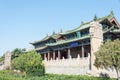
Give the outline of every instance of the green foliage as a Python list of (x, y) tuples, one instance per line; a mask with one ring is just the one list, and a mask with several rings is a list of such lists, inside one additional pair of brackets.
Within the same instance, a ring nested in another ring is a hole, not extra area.
[(40, 76), (44, 75), (45, 72), (44, 65), (38, 65), (34, 66), (29, 66), (26, 71), (29, 76)]
[(21, 75), (11, 72), (13, 71), (5, 70), (1, 70), (0, 73), (0, 80), (22, 80), (22, 73)]
[(42, 59), (40, 55), (36, 52), (35, 51), (32, 51), (22, 54), (18, 57), (13, 59), (12, 62), (12, 69), (20, 70), (22, 72), (26, 72), (27, 74), (28, 75), (39, 76), (44, 74), (45, 73), (44, 66), (42, 63)]
[(4, 61), (4, 57), (0, 57), (0, 62), (3, 62)]
[(12, 51), (12, 55), (11, 59), (13, 59), (17, 57), (19, 57), (20, 54), (25, 53), (26, 50), (24, 49), (19, 49), (17, 48)]
[(107, 69), (112, 68), (110, 69), (115, 69), (118, 75), (118, 71), (120, 70), (120, 63), (119, 65), (120, 61), (120, 40), (116, 39), (118, 40), (110, 41), (106, 42), (102, 45), (101, 46), (99, 50), (99, 51), (96, 52), (95, 55), (96, 56), (95, 65), (97, 68), (103, 68)]
[(0, 62), (3, 62), (5, 58), (5, 55), (4, 55), (0, 57)]

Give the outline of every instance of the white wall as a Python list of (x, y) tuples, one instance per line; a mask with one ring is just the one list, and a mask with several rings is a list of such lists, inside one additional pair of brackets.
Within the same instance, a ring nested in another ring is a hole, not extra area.
[(68, 59), (66, 59), (62, 58), (64, 59), (51, 60), (49, 61), (45, 60), (42, 62), (46, 65), (45, 66), (46, 73), (61, 74), (73, 74), (77, 75), (78, 74), (82, 74), (80, 75), (86, 74), (86, 73), (89, 69), (89, 60), (90, 62), (89, 57), (85, 58), (81, 58), (79, 57), (77, 58), (73, 59), (75, 58), (71, 59), (72, 58)]

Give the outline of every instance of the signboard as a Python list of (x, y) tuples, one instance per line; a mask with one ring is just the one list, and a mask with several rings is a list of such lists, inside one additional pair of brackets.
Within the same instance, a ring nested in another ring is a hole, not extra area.
[(72, 42), (71, 44), (70, 42), (70, 47), (77, 47), (78, 46), (78, 42)]

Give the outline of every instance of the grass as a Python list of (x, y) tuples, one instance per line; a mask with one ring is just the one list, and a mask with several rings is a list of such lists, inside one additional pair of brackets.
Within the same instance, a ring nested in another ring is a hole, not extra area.
[(36, 76), (27, 76), (23, 73), (19, 73), (8, 70), (1, 70), (0, 73), (0, 80), (115, 80), (117, 79), (103, 78), (95, 77), (91, 76), (90, 78), (90, 76), (86, 76), (74, 75), (64, 75), (50, 74), (46, 74), (43, 76), (36, 77), (38, 76), (34, 77)]

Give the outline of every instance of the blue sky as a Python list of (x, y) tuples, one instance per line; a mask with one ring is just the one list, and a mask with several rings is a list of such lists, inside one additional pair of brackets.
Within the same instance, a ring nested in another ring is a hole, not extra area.
[(109, 14), (112, 9), (114, 12), (114, 14), (119, 23), (120, 23), (120, 0), (0, 0), (0, 56), (8, 50), (12, 51), (13, 49), (18, 48), (27, 48), (31, 46), (29, 43), (35, 41), (39, 40), (45, 37), (47, 33), (48, 35), (52, 34), (54, 30), (54, 32), (59, 32), (61, 28), (64, 31), (76, 28), (77, 27), (81, 24), (81, 21), (85, 22), (88, 21), (92, 20), (95, 14), (99, 17), (105, 16)]

